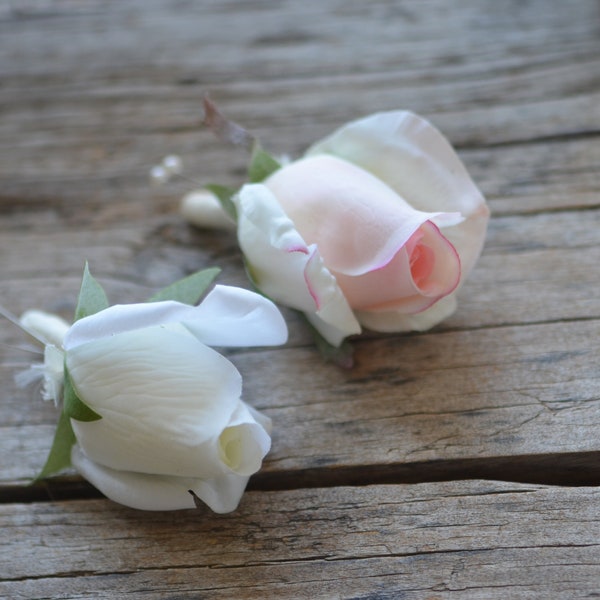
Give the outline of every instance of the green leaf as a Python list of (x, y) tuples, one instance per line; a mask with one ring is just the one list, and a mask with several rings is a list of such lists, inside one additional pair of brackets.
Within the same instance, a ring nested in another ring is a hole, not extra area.
[(347, 369), (352, 368), (354, 363), (353, 355), (355, 350), (352, 345), (346, 340), (338, 347), (334, 346), (328, 342), (312, 324), (308, 320), (304, 314), (300, 313), (308, 326), (318, 350), (323, 358), (328, 362), (332, 362), (338, 366)]
[(75, 313), (74, 321), (89, 316), (107, 308), (109, 305), (107, 297), (102, 287), (90, 274), (87, 261), (86, 261), (77, 306)]
[(253, 147), (248, 172), (250, 182), (255, 183), (259, 183), (263, 181), (274, 172), (281, 168), (281, 164), (271, 155), (264, 150), (262, 148), (258, 142), (256, 142)]
[(63, 406), (63, 411), (67, 417), (80, 421), (86, 422), (99, 420), (101, 417), (81, 400), (74, 389), (70, 375), (65, 364), (64, 371), (64, 383)]
[(234, 188), (229, 187), (216, 184), (208, 184), (203, 187), (216, 196), (225, 212), (237, 223), (237, 212), (236, 207), (231, 198), (235, 195), (236, 191)]
[(61, 411), (52, 446), (45, 464), (41, 471), (34, 480), (34, 482), (57, 473), (71, 466), (71, 450), (76, 440), (69, 418), (64, 411)]
[(220, 268), (209, 268), (193, 274), (181, 280), (174, 283), (153, 295), (148, 301), (152, 302), (172, 300), (191, 305), (197, 304), (207, 292), (220, 272)]

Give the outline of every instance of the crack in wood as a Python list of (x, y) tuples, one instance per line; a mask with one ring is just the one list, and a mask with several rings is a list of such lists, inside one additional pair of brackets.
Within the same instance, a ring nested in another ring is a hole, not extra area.
[[(575, 486), (600, 486), (600, 452), (583, 452), (579, 453), (547, 454), (520, 456), (440, 460), (398, 464), (383, 464), (337, 467), (329, 465), (312, 468), (284, 471), (260, 472), (252, 477), (248, 486), (248, 491), (274, 491), (351, 486), (358, 487), (373, 485), (420, 484), (446, 481), (483, 480), (570, 487)], [(101, 498), (101, 493), (79, 477), (58, 477), (31, 485), (0, 485), (0, 504), (46, 502)]]

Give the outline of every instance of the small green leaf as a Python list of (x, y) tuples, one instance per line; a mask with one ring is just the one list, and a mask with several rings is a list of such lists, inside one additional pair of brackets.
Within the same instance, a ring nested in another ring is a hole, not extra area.
[(328, 342), (312, 324), (308, 320), (302, 313), (300, 313), (305, 320), (313, 337), (318, 350), (324, 359), (329, 362), (332, 362), (338, 366), (347, 369), (352, 369), (354, 362), (353, 356), (354, 350), (352, 345), (346, 340), (338, 347), (334, 346)]
[(75, 315), (74, 321), (89, 316), (107, 308), (109, 305), (107, 297), (102, 287), (91, 275), (88, 267), (88, 263), (86, 262)]
[(64, 371), (64, 383), (63, 406), (63, 411), (67, 417), (86, 422), (100, 420), (102, 417), (95, 412), (80, 399), (74, 388), (68, 371), (65, 364)]
[(209, 268), (193, 274), (181, 280), (174, 283), (153, 295), (148, 301), (152, 302), (172, 300), (191, 305), (197, 304), (207, 292), (220, 272), (220, 268)]
[(204, 187), (217, 197), (224, 211), (237, 223), (237, 212), (236, 207), (231, 198), (235, 195), (236, 191), (234, 188), (229, 187), (216, 184), (209, 184)]
[(259, 183), (263, 181), (274, 172), (281, 168), (281, 164), (271, 155), (264, 150), (262, 148), (258, 142), (255, 142), (252, 151), (248, 172), (250, 182), (255, 183)]
[(76, 440), (69, 418), (64, 411), (61, 411), (52, 446), (45, 464), (41, 471), (34, 480), (34, 482), (57, 473), (71, 466), (71, 450)]

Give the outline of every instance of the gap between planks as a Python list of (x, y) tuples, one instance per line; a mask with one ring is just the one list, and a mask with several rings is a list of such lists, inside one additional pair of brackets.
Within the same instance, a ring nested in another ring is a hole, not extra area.
[[(575, 487), (591, 487), (600, 486), (600, 451), (485, 458), (453, 459), (397, 464), (379, 464), (355, 466), (328, 466), (279, 472), (275, 471), (258, 472), (250, 480), (247, 491), (280, 491), (342, 487), (363, 487), (377, 485), (419, 484), (471, 480), (499, 481), (513, 483)], [(0, 504), (47, 502), (102, 498), (102, 494), (89, 483), (75, 475), (65, 475), (27, 485), (0, 485)]]

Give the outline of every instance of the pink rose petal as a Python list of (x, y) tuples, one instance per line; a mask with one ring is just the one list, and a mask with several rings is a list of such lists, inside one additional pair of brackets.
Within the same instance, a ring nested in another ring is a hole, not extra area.
[(441, 213), (425, 213), (413, 209), (387, 185), (366, 171), (346, 161), (330, 156), (322, 155), (297, 161), (275, 172), (265, 183), (272, 192), (307, 244), (318, 243), (320, 253), (330, 270), (348, 275), (358, 275), (371, 271), (377, 264), (387, 264), (422, 224)]
[[(361, 168), (335, 157), (322, 155), (300, 160), (277, 171), (266, 182), (306, 242), (317, 244), (326, 265), (336, 278), (351, 307), (362, 310), (401, 309), (407, 313), (415, 313), (425, 309), (454, 289), (460, 280), (460, 260), (455, 250), (430, 220), (437, 217), (443, 222), (459, 223), (461, 215), (440, 213), (426, 213), (413, 209), (395, 192), (380, 180)], [(318, 297), (311, 290), (311, 295), (318, 304)]]
[(426, 222), (419, 229), (388, 263), (365, 274), (355, 277), (335, 273), (338, 282), (353, 309), (378, 311), (402, 309), (405, 314), (414, 314), (426, 309), (438, 300), (454, 290), (460, 280), (460, 259), (452, 246), (431, 222)]

